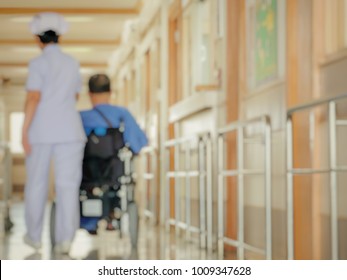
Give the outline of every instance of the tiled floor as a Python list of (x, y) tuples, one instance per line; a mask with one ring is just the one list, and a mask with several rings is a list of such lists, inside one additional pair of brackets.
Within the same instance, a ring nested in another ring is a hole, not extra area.
[(4, 237), (0, 238), (0, 259), (10, 259), (14, 260), (29, 259), (89, 259), (93, 260), (102, 259), (138, 259), (142, 260), (165, 259), (216, 259), (216, 253), (207, 253), (207, 251), (199, 248), (198, 242), (188, 242), (181, 237), (177, 237), (175, 234), (166, 232), (163, 227), (153, 226), (152, 227), (148, 221), (140, 220), (138, 247), (137, 251), (131, 251), (129, 238), (126, 236), (121, 239), (119, 235), (119, 231), (112, 231), (100, 230), (97, 235), (91, 235), (82, 229), (78, 230), (69, 255), (58, 255), (51, 252), (51, 248), (49, 234), (49, 204), (47, 207), (43, 237), (43, 245), (41, 250), (37, 253), (23, 242), (23, 236), (25, 232), (24, 217), (23, 211), (24, 207), (22, 200), (18, 200), (11, 205), (11, 219), (14, 225), (10, 232)]

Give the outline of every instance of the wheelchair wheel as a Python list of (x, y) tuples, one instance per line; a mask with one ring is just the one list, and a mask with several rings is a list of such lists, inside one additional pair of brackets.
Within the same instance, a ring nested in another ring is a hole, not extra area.
[(54, 247), (55, 243), (55, 223), (56, 209), (56, 205), (54, 201), (52, 203), (50, 215), (50, 239), (52, 248)]
[(138, 239), (139, 217), (138, 212), (138, 208), (135, 202), (130, 202), (128, 206), (129, 222), (129, 231), (132, 248), (135, 249), (137, 248)]

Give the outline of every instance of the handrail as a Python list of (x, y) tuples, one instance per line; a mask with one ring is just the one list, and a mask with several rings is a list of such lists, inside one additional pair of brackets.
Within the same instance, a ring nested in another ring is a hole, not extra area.
[(322, 98), (312, 101), (302, 104), (292, 107), (287, 110), (287, 116), (291, 115), (295, 112), (307, 109), (321, 105), (328, 103), (332, 101), (337, 101), (341, 99), (347, 98), (347, 93), (336, 96)]
[[(271, 124), (270, 117), (266, 115), (243, 121), (238, 121), (231, 123), (224, 127), (218, 130), (218, 254), (221, 258), (224, 253), (224, 244), (234, 243), (237, 248), (238, 259), (244, 259), (244, 251), (245, 249), (257, 252), (263, 252), (268, 260), (272, 258), (272, 229), (271, 206)], [(244, 134), (243, 129), (251, 125), (258, 124), (256, 123), (262, 124), (264, 128), (264, 142), (265, 158), (263, 174), (264, 174), (265, 192), (265, 246), (264, 250), (249, 245), (244, 242), (244, 176), (254, 174), (259, 172), (250, 172), (253, 170), (244, 170)], [(237, 198), (238, 204), (238, 208), (237, 212), (238, 218), (238, 236), (236, 240), (224, 236), (224, 176), (237, 176), (238, 184), (238, 194)], [(225, 134), (237, 130), (238, 143), (237, 152), (237, 158), (238, 166), (236, 170), (224, 170), (224, 138)]]
[(200, 209), (203, 209), (200, 212), (200, 220), (204, 221), (201, 226), (202, 232), (205, 232), (206, 234), (201, 235), (201, 244), (206, 244), (207, 251), (211, 252), (213, 248), (213, 242), (212, 237), (213, 233), (213, 222), (212, 224), (213, 216), (213, 208), (212, 175), (212, 136), (210, 132), (205, 132), (197, 134), (198, 138), (199, 160), (200, 184), (199, 182), (200, 192), (204, 195), (200, 200)]
[[(178, 234), (180, 228), (186, 229), (186, 235), (187, 239), (190, 238), (190, 232), (192, 228), (190, 224), (190, 217), (186, 214), (186, 223), (180, 221), (181, 214), (180, 207), (180, 189), (176, 179), (180, 178), (184, 178), (188, 176), (187, 169), (187, 164), (189, 168), (191, 159), (188, 155), (190, 150), (189, 143), (190, 145), (190, 141), (194, 140), (194, 137), (183, 137), (167, 140), (164, 144), (165, 149), (166, 147), (167, 158), (170, 158), (170, 148), (174, 148), (174, 170), (170, 171), (169, 164), (166, 169), (166, 195), (167, 199), (166, 208), (166, 227), (168, 231), (170, 223), (171, 224), (175, 225), (176, 234)], [(175, 179), (174, 187), (175, 193), (175, 218), (170, 220), (170, 180), (171, 178)], [(185, 162), (186, 168), (179, 170), (180, 154), (179, 149), (176, 148), (183, 145), (185, 146)], [(186, 199), (186, 213), (190, 212), (190, 200)], [(190, 191), (190, 187), (186, 187), (186, 192)], [(196, 178), (198, 175), (198, 170), (193, 170), (196, 171)], [(168, 159), (167, 163), (170, 161)]]
[(178, 138), (167, 140), (164, 144), (165, 148), (170, 147), (180, 144), (191, 141), (197, 137), (190, 136), (192, 137), (184, 137)]
[[(157, 220), (156, 218), (158, 209), (156, 199), (156, 195), (158, 191), (156, 179), (157, 165), (156, 161), (157, 157), (157, 151), (156, 147), (152, 146), (147, 146), (142, 149), (140, 154), (143, 156), (145, 169), (142, 175), (143, 180), (147, 182), (144, 185), (146, 194), (149, 192), (150, 196), (149, 201), (147, 201), (147, 195), (142, 196), (144, 197), (144, 215), (152, 220), (152, 223), (155, 224)], [(148, 167), (148, 158), (150, 160), (150, 164)]]
[[(190, 240), (192, 232), (199, 232), (200, 236), (200, 246), (205, 249), (207, 241), (207, 248), (211, 250), (212, 244), (212, 183), (211, 179), (212, 175), (212, 170), (211, 165), (212, 157), (210, 154), (212, 151), (211, 135), (207, 132), (205, 133), (199, 133), (189, 137), (182, 137), (169, 140), (164, 143), (168, 159), (170, 156), (170, 149), (174, 147), (174, 170), (170, 170), (168, 162), (166, 168), (166, 200), (167, 200), (165, 213), (166, 219), (166, 229), (169, 229), (170, 224), (175, 226), (176, 235), (180, 229), (185, 230), (186, 235), (186, 239)], [(191, 178), (198, 178), (199, 206), (199, 226), (194, 228), (191, 224)], [(170, 218), (170, 179), (174, 179), (175, 200), (175, 210), (174, 219)], [(183, 180), (179, 182), (184, 182), (185, 192), (185, 221), (181, 221), (181, 186), (177, 180)], [(198, 154), (197, 161), (193, 164), (198, 166), (196, 168), (192, 164), (191, 154), (193, 149), (197, 150)], [(185, 159), (181, 162), (181, 155)]]
[(203, 158), (201, 158), (200, 169), (204, 176), (200, 176), (202, 182), (200, 185), (202, 188), (206, 184), (206, 229), (207, 237), (206, 235), (207, 249), (210, 253), (213, 248), (213, 242), (212, 238), (213, 234), (213, 209), (212, 211), (213, 205), (213, 192), (212, 187), (213, 183), (212, 158), (213, 149), (212, 136), (210, 132), (206, 132), (208, 133), (199, 134), (199, 142), (200, 154), (206, 156)]
[[(287, 133), (287, 243), (288, 259), (294, 259), (294, 197), (293, 193), (294, 185), (294, 175), (308, 174), (327, 173), (330, 175), (330, 191), (331, 233), (331, 247), (332, 259), (338, 259), (338, 220), (337, 197), (337, 173), (340, 172), (347, 171), (346, 166), (337, 166), (337, 143), (336, 127), (339, 125), (347, 125), (346, 121), (336, 119), (336, 102), (341, 100), (347, 98), (347, 94), (342, 94), (337, 96), (323, 98), (293, 107), (287, 110), (287, 123), (286, 127)], [(329, 138), (329, 166), (322, 169), (304, 168), (294, 168), (293, 153), (293, 132), (292, 115), (296, 112), (308, 109), (312, 109), (320, 105), (328, 105)]]
[(267, 115), (264, 115), (252, 118), (242, 121), (236, 121), (229, 124), (219, 129), (218, 130), (218, 134), (223, 134), (231, 131), (236, 129), (241, 126), (245, 126), (249, 125), (253, 123), (260, 122), (264, 122), (269, 125), (271, 125), (270, 117)]
[(4, 142), (0, 142), (0, 149), (3, 150), (4, 158), (3, 156), (2, 162), (0, 162), (4, 169), (3, 175), (4, 177), (3, 182), (4, 186), (3, 193), (3, 198), (6, 203), (9, 199), (10, 197), (11, 187), (12, 185), (10, 172), (11, 174), (11, 155), (10, 148), (9, 144)]
[[(12, 164), (11, 153), (9, 144), (4, 142), (0, 142), (0, 149), (4, 151), (4, 156), (1, 163), (0, 161), (0, 163), (2, 170), (3, 179), (1, 183), (2, 183), (3, 187), (3, 200), (5, 209), (3, 217), (5, 220), (4, 226), (4, 230), (7, 231), (13, 226), (13, 224), (10, 218), (9, 211), (9, 201), (11, 197), (12, 187), (11, 174)], [(1, 229), (0, 229), (1, 232), (3, 230)]]
[(142, 148), (140, 154), (145, 153), (145, 154), (147, 153), (151, 153), (156, 151), (156, 147), (152, 146), (146, 146)]

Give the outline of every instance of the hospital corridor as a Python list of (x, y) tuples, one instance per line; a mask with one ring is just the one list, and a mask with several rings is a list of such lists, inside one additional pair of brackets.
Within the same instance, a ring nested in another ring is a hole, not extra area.
[(53, 1), (0, 0), (0, 260), (347, 260), (347, 151), (344, 145), (347, 141), (347, 0), (67, 0)]

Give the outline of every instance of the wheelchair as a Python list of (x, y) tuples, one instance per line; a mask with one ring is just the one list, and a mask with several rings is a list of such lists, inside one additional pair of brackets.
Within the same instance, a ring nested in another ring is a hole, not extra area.
[[(133, 160), (135, 156), (123, 141), (123, 127), (118, 128), (106, 128), (102, 134), (96, 129), (91, 132), (88, 137), (84, 152), (83, 165), (82, 180), (79, 193), (80, 207), (80, 227), (86, 230), (91, 234), (97, 234), (97, 228), (100, 220), (105, 220), (107, 225), (106, 230), (119, 230), (121, 238), (124, 233), (129, 233), (132, 249), (137, 249), (139, 216), (134, 194), (135, 190), (135, 182), (133, 172)], [(52, 248), (55, 244), (55, 203), (53, 202), (50, 215), (50, 237)]]

